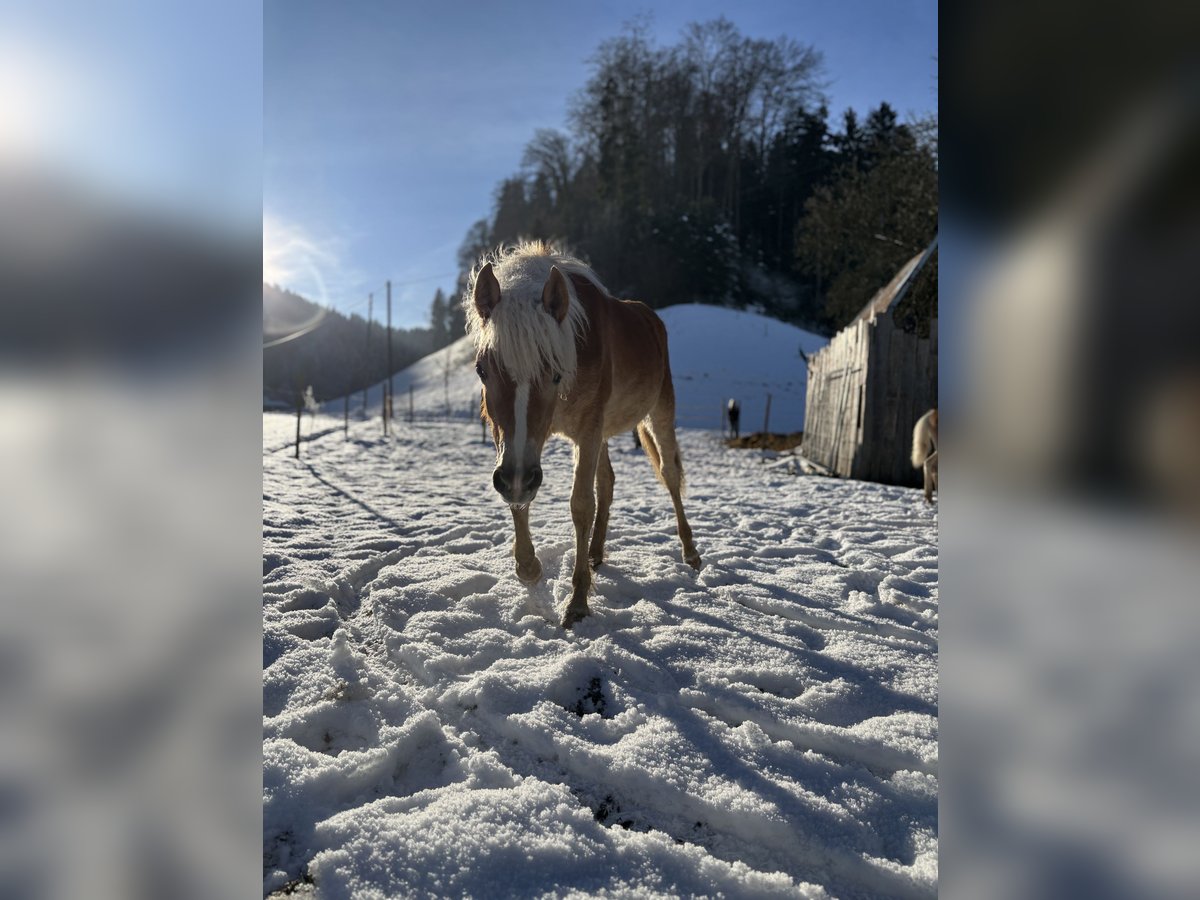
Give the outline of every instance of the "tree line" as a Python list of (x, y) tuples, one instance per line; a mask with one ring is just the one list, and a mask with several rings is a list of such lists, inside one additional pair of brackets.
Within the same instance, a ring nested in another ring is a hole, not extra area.
[[(470, 270), (484, 251), (527, 237), (560, 241), (591, 264), (614, 295), (639, 299), (656, 308), (692, 301), (756, 310), (825, 335), (845, 325), (938, 230), (937, 126), (934, 118), (904, 123), (885, 101), (860, 118), (853, 108), (831, 123), (819, 51), (785, 36), (770, 40), (746, 37), (726, 18), (688, 25), (675, 45), (658, 47), (636, 21), (594, 51), (588, 82), (573, 96), (564, 129), (538, 129), (526, 145), (519, 170), (497, 184), (490, 216), (471, 224), (458, 252), (459, 275), (452, 296), (438, 288), (430, 305), (430, 328), (391, 330), (393, 371), (459, 339), (465, 332), (461, 300)], [(386, 327), (359, 316), (324, 311), (325, 321), (310, 334), (264, 352), (264, 398), (295, 405), (309, 384), (318, 401), (360, 390), (387, 377)], [(903, 326), (926, 330), (937, 309), (936, 255), (904, 301)], [(312, 317), (320, 308), (299, 296), (264, 283), (264, 310), (270, 298)]]
[[(723, 18), (687, 26), (676, 45), (657, 47), (638, 23), (599, 46), (591, 60), (592, 75), (571, 102), (566, 128), (537, 130), (526, 147), (519, 170), (496, 186), (491, 217), (472, 224), (460, 251), (460, 293), (470, 266), (485, 249), (528, 236), (560, 240), (590, 262), (615, 295), (638, 298), (657, 308), (690, 301), (749, 308), (828, 334), (842, 326), (936, 233), (938, 196), (936, 120), (903, 123), (885, 101), (862, 118), (849, 108), (834, 126), (823, 93), (821, 53), (788, 37), (766, 40), (747, 37)], [(936, 264), (905, 303), (923, 320), (936, 314)], [(433, 330), (453, 340), (462, 333), (449, 327), (435, 300)]]

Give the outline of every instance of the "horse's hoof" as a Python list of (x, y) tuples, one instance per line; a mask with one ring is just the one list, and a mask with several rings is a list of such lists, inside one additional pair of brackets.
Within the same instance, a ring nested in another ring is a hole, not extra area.
[(569, 606), (564, 614), (562, 621), (562, 628), (569, 629), (578, 621), (589, 615), (589, 610), (587, 606), (579, 607)]
[(699, 572), (702, 567), (702, 563), (701, 558), (698, 552), (694, 552), (690, 555), (686, 554), (684, 556), (684, 561), (696, 571)]
[(589, 557), (589, 561), (590, 567), (593, 571), (597, 569), (602, 565), (604, 560), (602, 556), (598, 558), (594, 557)]
[(523, 566), (518, 563), (515, 570), (517, 576), (520, 581), (528, 585), (536, 584), (542, 578), (542, 567), (539, 561), (535, 559), (531, 566)]

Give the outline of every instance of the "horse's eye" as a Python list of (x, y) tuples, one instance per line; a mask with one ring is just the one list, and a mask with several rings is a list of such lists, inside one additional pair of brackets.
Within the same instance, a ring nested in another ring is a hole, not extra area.
[(480, 363), (477, 363), (475, 368), (476, 372), (482, 382), (486, 380), (485, 371)]
[(553, 383), (557, 385), (561, 382), (561, 374), (555, 373), (553, 380)]

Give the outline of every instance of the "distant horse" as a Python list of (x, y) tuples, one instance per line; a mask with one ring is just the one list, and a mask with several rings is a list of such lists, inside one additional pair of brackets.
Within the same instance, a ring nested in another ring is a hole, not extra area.
[(542, 481), (541, 452), (550, 433), (562, 434), (574, 443), (574, 480), (570, 504), (576, 540), (572, 593), (561, 623), (566, 629), (588, 614), (587, 596), (592, 582), (591, 569), (602, 564), (614, 482), (606, 439), (636, 427), (652, 466), (673, 500), (683, 560), (699, 571), (701, 563), (682, 504), (684, 474), (675, 431), (675, 403), (665, 327), (655, 313), (640, 302), (612, 298), (589, 266), (538, 241), (489, 252), (471, 274), (464, 297), (468, 329), (476, 346), (476, 371), (483, 383), (482, 414), (491, 425), (498, 456), (492, 483), (511, 510), (515, 529), (514, 552), (516, 575), (525, 583), (537, 583), (542, 573), (529, 530), (529, 508)]
[(938, 432), (938, 412), (936, 408), (925, 413), (917, 422), (913, 431), (913, 440), (911, 461), (914, 468), (924, 468), (924, 495), (927, 503), (931, 503), (933, 491), (938, 488), (938, 454), (937, 450)]
[(739, 437), (740, 405), (737, 400), (732, 398), (728, 401), (727, 410), (728, 418), (732, 433), (733, 438), (737, 439)]

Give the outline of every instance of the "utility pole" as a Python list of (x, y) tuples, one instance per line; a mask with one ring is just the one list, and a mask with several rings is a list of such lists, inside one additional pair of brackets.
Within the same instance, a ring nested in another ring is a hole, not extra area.
[(393, 387), (392, 376), (393, 367), (392, 360), (392, 337), (391, 308), (392, 293), (390, 280), (386, 282), (387, 296), (387, 365), (388, 369), (385, 423), (385, 435), (387, 431), (387, 423), (392, 415), (392, 391)]
[(370, 355), (370, 338), (373, 315), (373, 292), (369, 296), (366, 338), (366, 348), (365, 352), (366, 368), (366, 376), (364, 380), (363, 395), (363, 416), (365, 421), (367, 414), (368, 396), (369, 382), (372, 369)]

